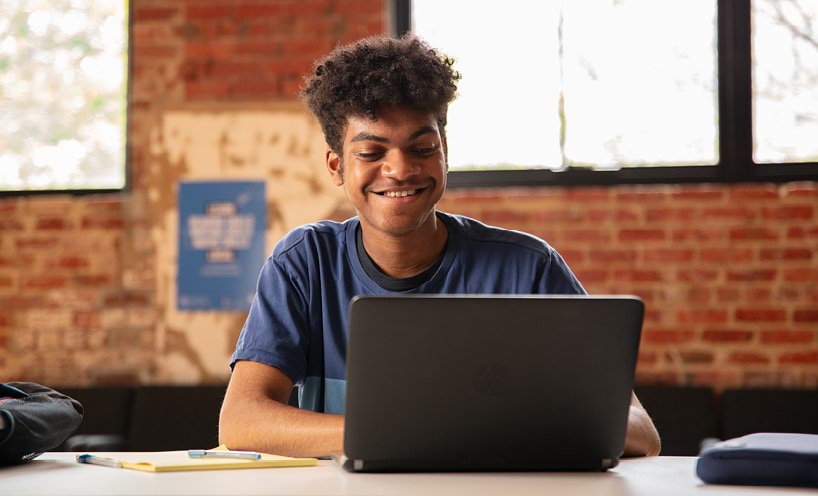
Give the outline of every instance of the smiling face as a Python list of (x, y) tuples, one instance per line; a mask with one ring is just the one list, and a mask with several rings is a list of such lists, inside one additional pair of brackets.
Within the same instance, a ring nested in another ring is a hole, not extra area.
[(344, 186), (347, 195), (358, 213), (364, 235), (381, 235), (389, 237), (399, 237), (417, 233), (432, 232), (434, 228), (434, 210), (445, 189), (447, 166), (445, 152), (445, 141), (434, 115), (403, 107), (384, 107), (378, 114), (378, 120), (372, 120), (364, 116), (349, 117), (343, 139), (343, 157), (330, 150), (326, 156), (327, 166), (335, 184)]

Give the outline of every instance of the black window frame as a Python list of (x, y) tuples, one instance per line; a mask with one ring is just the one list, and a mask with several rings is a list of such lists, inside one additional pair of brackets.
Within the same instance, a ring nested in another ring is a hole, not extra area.
[[(617, 170), (595, 170), (571, 168), (558, 172), (545, 169), (450, 171), (448, 175), (448, 188), (521, 186), (597, 186), (670, 183), (757, 183), (761, 182), (780, 183), (784, 182), (818, 180), (818, 162), (800, 163), (758, 164), (752, 161), (752, 101), (751, 0), (717, 0), (717, 18), (719, 141), (719, 162), (713, 165), (665, 166), (624, 168)], [(391, 34), (398, 36), (411, 31), (411, 0), (391, 0), (390, 13)]]
[(0, 189), (0, 198), (38, 196), (47, 195), (78, 196), (116, 194), (127, 193), (131, 191), (131, 149), (130, 145), (131, 123), (131, 101), (133, 85), (132, 77), (133, 71), (133, 44), (132, 39), (134, 16), (134, 1), (117, 0), (125, 2), (127, 10), (127, 30), (126, 34), (127, 44), (127, 63), (125, 76), (126, 80), (125, 112), (124, 153), (124, 182), (122, 187), (116, 188), (72, 189), (58, 189), (6, 190)]

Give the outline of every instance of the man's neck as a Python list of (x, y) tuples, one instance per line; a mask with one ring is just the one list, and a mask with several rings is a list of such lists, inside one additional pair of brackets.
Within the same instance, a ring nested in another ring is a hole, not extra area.
[(421, 273), (435, 262), (446, 245), (448, 234), (445, 224), (433, 212), (430, 218), (419, 230), (400, 236), (393, 236), (375, 232), (370, 232), (362, 227), (362, 235), (365, 250), (371, 259), (383, 273), (392, 278), (401, 279), (411, 277)]

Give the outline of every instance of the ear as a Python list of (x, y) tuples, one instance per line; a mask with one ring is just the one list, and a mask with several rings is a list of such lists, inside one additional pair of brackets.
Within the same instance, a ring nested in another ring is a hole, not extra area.
[(445, 165), (446, 169), (445, 168), (447, 174), (449, 170), (448, 157), (448, 146), (446, 133), (442, 135), (442, 140), (444, 156)]
[(332, 178), (333, 182), (336, 186), (340, 186), (344, 184), (343, 177), (343, 173), (341, 157), (336, 153), (330, 149), (327, 149), (325, 153), (325, 162), (329, 173)]

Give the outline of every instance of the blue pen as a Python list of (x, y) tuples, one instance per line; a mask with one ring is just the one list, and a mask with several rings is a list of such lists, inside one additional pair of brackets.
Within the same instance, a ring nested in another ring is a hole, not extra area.
[(102, 457), (91, 454), (81, 454), (76, 456), (76, 460), (78, 463), (91, 464), (110, 467), (117, 468), (122, 468), (122, 463), (118, 460), (110, 458)]
[(193, 449), (188, 451), (188, 456), (191, 458), (233, 458), (255, 460), (261, 460), (261, 454), (257, 452), (249, 451), (210, 450), (201, 450)]

